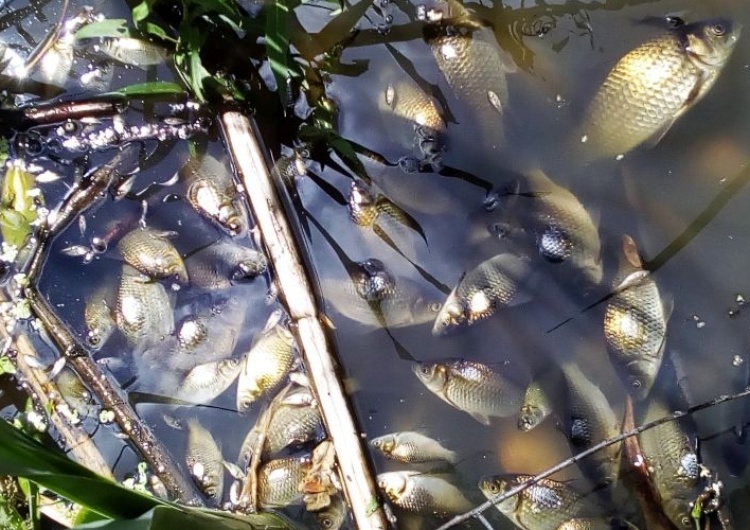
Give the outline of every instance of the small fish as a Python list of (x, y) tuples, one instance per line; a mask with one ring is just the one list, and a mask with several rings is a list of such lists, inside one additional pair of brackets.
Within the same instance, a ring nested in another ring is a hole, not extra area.
[(634, 525), (624, 520), (618, 518), (600, 517), (586, 517), (571, 519), (559, 526), (556, 530), (639, 530)]
[[(621, 426), (605, 395), (597, 385), (590, 381), (574, 362), (566, 362), (561, 367), (567, 389), (564, 410), (560, 412), (563, 429), (569, 441), (572, 453), (579, 453), (609, 438), (619, 435), (621, 431)], [(619, 475), (621, 443), (615, 443), (580, 461), (581, 470), (598, 486), (609, 486), (615, 483)]]
[[(321, 440), (323, 434), (322, 419), (309, 389), (301, 387), (288, 394), (287, 399), (277, 407), (268, 425), (263, 452), (261, 456), (264, 459), (272, 458), (288, 447), (300, 447), (308, 443)], [(249, 462), (253, 452), (257, 449), (259, 434), (254, 427), (246, 437), (240, 450), (240, 461)]]
[[(691, 516), (691, 510), (694, 502), (702, 492), (701, 479), (701, 466), (697, 451), (697, 438), (694, 433), (689, 433), (685, 424), (679, 420), (666, 423), (645, 431), (638, 435), (639, 443), (653, 486), (659, 497), (658, 501), (667, 517), (680, 530), (696, 529), (696, 524)], [(671, 415), (673, 411), (660, 398), (654, 397), (649, 402), (648, 408), (641, 423), (646, 423)]]
[(116, 290), (113, 284), (105, 283), (96, 288), (92, 294), (87, 299), (84, 310), (84, 320), (86, 324), (86, 340), (89, 346), (95, 351), (100, 349), (108, 340), (116, 328), (115, 317), (115, 308)]
[(433, 98), (412, 83), (401, 81), (395, 85), (388, 85), (385, 96), (385, 103), (388, 109), (396, 116), (408, 122), (414, 130), (414, 139), (422, 154), (426, 157), (427, 161), (438, 156), (445, 147), (445, 139), (446, 127), (445, 122)]
[[(604, 329), (608, 353), (611, 360), (629, 393), (641, 401), (647, 397), (659, 372), (666, 342), (667, 322), (671, 312), (671, 303), (663, 299), (657, 286), (649, 274), (641, 275), (636, 273), (644, 273), (636, 244), (631, 237), (626, 235), (623, 239), (619, 270), (612, 284), (614, 293), (607, 302), (604, 320)], [(634, 281), (628, 281), (632, 278), (638, 278)]]
[(96, 409), (91, 393), (81, 381), (79, 377), (70, 368), (63, 368), (59, 373), (55, 379), (59, 391), (62, 396), (68, 405), (77, 412), (80, 418), (92, 417)]
[(457, 456), (455, 452), (444, 447), (437, 441), (420, 433), (411, 431), (403, 431), (378, 437), (371, 440), (371, 445), (389, 458), (406, 463), (421, 463), (439, 461), (443, 461), (453, 464), (457, 463)]
[(412, 370), (427, 388), (450, 405), (469, 414), (483, 425), (490, 425), (490, 416), (499, 417), (508, 417), (518, 410), (524, 389), (509, 378), (486, 365), (478, 362), (460, 359), (456, 359), (436, 363), (418, 362), (412, 366)]
[(502, 308), (511, 307), (528, 302), (531, 298), (527, 288), (531, 274), (531, 268), (528, 260), (515, 254), (503, 253), (490, 258), (464, 274), (447, 298), (436, 318), (432, 331), (433, 335), (445, 335), (490, 317)]
[[(567, 521), (580, 515), (588, 514), (595, 509), (592, 502), (571, 487), (568, 483), (560, 482), (550, 479), (542, 480), (517, 494), (503, 501), (496, 503), (495, 507), (514, 524), (522, 530), (558, 530), (560, 526)], [(488, 499), (508, 491), (533, 477), (525, 475), (495, 475), (482, 477), (479, 483), (479, 488)]]
[(171, 298), (162, 284), (151, 280), (129, 265), (125, 264), (123, 270), (117, 295), (115, 310), (115, 320), (119, 329), (125, 336), (131, 346), (143, 347), (162, 341), (174, 331), (174, 316)]
[(221, 503), (223, 492), (224, 474), (223, 459), (220, 448), (209, 431), (204, 428), (196, 419), (192, 418), (187, 422), (188, 438), (186, 461), (189, 471), (204, 494), (218, 503)]
[(106, 38), (101, 46), (101, 50), (108, 56), (124, 64), (144, 69), (149, 66), (161, 64), (165, 61), (168, 56), (168, 49), (149, 41), (141, 39), (129, 37), (119, 37), (117, 38)]
[(136, 228), (124, 236), (118, 243), (118, 248), (126, 263), (153, 279), (173, 278), (180, 283), (184, 284), (188, 283), (188, 274), (180, 254), (167, 237), (170, 233), (147, 228)]
[(310, 470), (312, 463), (309, 456), (295, 457), (272, 460), (260, 467), (258, 474), (258, 494), (259, 506), (263, 509), (284, 507), (301, 500), (302, 494), (300, 487), (306, 474)]
[(201, 404), (211, 402), (228, 388), (237, 378), (242, 366), (239, 359), (232, 358), (199, 364), (191, 369), (186, 376), (177, 394), (178, 399), (182, 399)]
[(211, 245), (202, 248), (189, 256), (185, 262), (191, 285), (207, 291), (216, 291), (229, 289), (233, 284), (248, 281), (266, 272), (268, 265), (264, 254), (256, 250), (231, 241), (221, 240)]
[(321, 510), (313, 513), (321, 530), (339, 530), (347, 518), (348, 512), (348, 508), (343, 496), (339, 494), (331, 496), (329, 506)]
[(680, 117), (708, 93), (730, 57), (740, 36), (741, 26), (727, 19), (713, 19), (689, 24), (675, 25), (656, 37), (642, 44), (622, 57), (609, 73), (586, 111), (583, 123), (575, 139), (581, 142), (583, 156), (591, 159), (624, 155), (646, 141), (657, 143)]
[(522, 228), (535, 235), (537, 252), (547, 262), (557, 265), (560, 275), (572, 283), (587, 290), (600, 284), (602, 280), (601, 244), (597, 226), (589, 213), (576, 196), (567, 189), (555, 183), (540, 170), (527, 173), (525, 185), (529, 188), (518, 193), (510, 193), (508, 202), (513, 204)]
[(193, 158), (179, 170), (179, 175), (188, 185), (187, 198), (193, 208), (201, 215), (218, 226), (231, 236), (237, 236), (243, 234), (247, 228), (248, 223), (244, 209), (234, 202), (236, 188), (231, 174), (223, 164), (213, 157), (207, 155), (201, 159)]
[(295, 348), (295, 339), (289, 330), (277, 324), (259, 336), (244, 359), (238, 380), (236, 405), (239, 412), (243, 412), (253, 403), (262, 396), (270, 392), (278, 386), (288, 374), (293, 365)]
[(410, 512), (441, 517), (462, 513), (472, 508), (472, 504), (457, 487), (440, 477), (423, 474), (415, 471), (397, 471), (382, 473), (377, 476), (377, 482), (379, 487), (394, 505)]
[(350, 280), (323, 280), (322, 285), (326, 301), (335, 307), (344, 316), (365, 325), (376, 327), (383, 325), (394, 328), (417, 325), (432, 321), (440, 310), (439, 291), (407, 278), (395, 278), (379, 259), (371, 259), (356, 264), (357, 269), (351, 273)]
[(539, 377), (534, 379), (527, 387), (519, 413), (519, 417), (517, 425), (520, 431), (527, 432), (533, 429), (542, 423), (552, 412), (552, 406), (548, 392), (547, 380), (551, 372), (545, 372)]

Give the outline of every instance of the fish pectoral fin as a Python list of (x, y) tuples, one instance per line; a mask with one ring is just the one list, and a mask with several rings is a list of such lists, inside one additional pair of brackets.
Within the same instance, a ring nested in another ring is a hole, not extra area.
[(674, 299), (672, 295), (668, 294), (661, 294), (661, 300), (664, 316), (664, 320), (667, 321), (669, 320), (674, 309)]
[(476, 412), (469, 412), (467, 411), (473, 418), (482, 424), (486, 426), (489, 426), (491, 422), (489, 416)]
[(646, 147), (650, 149), (655, 147), (663, 138), (667, 133), (673, 125), (677, 119), (687, 107), (683, 106), (682, 108), (676, 115), (661, 126), (642, 144)]

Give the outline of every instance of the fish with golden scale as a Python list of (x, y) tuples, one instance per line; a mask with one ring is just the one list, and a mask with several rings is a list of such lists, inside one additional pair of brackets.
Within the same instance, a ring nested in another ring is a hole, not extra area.
[(465, 512), (473, 507), (471, 503), (458, 488), (443, 478), (414, 471), (396, 471), (378, 474), (377, 482), (380, 489), (395, 506), (414, 513), (439, 517), (444, 517)]
[(171, 297), (161, 283), (156, 282), (129, 265), (124, 264), (117, 294), (115, 309), (115, 319), (118, 328), (123, 334), (131, 346), (142, 348), (164, 341), (174, 330), (174, 315)]
[(387, 457), (391, 459), (406, 463), (421, 463), (441, 461), (453, 464), (457, 462), (457, 453), (446, 448), (437, 441), (421, 433), (412, 431), (401, 431), (374, 438), (370, 441), (370, 445)]
[(218, 503), (221, 503), (224, 484), (224, 470), (222, 453), (212, 434), (195, 419), (191, 418), (187, 423), (188, 433), (187, 451), (185, 459), (188, 468), (196, 483), (204, 494)]
[(142, 227), (138, 227), (125, 235), (118, 243), (118, 248), (125, 262), (147, 276), (152, 279), (163, 279), (172, 278), (182, 284), (187, 284), (188, 280), (187, 270), (180, 254), (169, 239), (173, 233)]

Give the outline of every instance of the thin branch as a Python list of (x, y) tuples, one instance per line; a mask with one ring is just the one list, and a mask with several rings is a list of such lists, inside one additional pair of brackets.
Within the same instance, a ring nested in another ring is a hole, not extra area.
[(735, 394), (720, 396), (710, 401), (691, 407), (684, 411), (676, 411), (670, 415), (641, 425), (621, 434), (603, 441), (582, 452), (567, 459), (509, 490), (493, 497), (477, 507), (463, 514), (456, 516), (435, 530), (446, 530), (469, 519), (478, 515), (495, 505), (512, 497), (543, 480), (577, 463), (583, 459), (611, 445), (616, 444), (641, 433), (666, 423), (672, 422), (702, 410), (716, 406), (723, 403), (750, 396), (750, 386)]
[(344, 488), (351, 505), (354, 519), (359, 530), (386, 530), (389, 526), (381, 505), (371, 470), (366, 459), (359, 428), (355, 422), (352, 409), (338, 375), (334, 358), (321, 322), (322, 316), (317, 307), (302, 260), (302, 254), (285, 217), (283, 208), (272, 179), (263, 149), (259, 143), (257, 130), (246, 116), (228, 108), (221, 113), (222, 132), (256, 222), (259, 227), (274, 270), (281, 297), (285, 302), (298, 343), (328, 433), (334, 445)]

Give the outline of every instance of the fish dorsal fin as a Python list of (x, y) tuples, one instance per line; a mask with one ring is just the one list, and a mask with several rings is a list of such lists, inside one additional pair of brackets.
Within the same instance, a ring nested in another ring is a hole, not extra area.
[(628, 235), (623, 235), (622, 240), (622, 250), (624, 259), (631, 265), (636, 268), (641, 269), (643, 265), (643, 263), (639, 253), (638, 248), (633, 238)]

